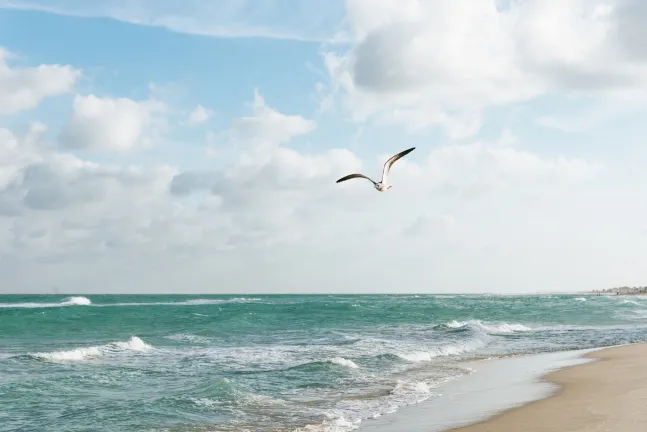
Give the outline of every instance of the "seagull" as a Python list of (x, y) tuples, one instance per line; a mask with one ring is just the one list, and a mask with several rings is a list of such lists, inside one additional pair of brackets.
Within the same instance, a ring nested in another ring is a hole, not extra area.
[(337, 180), (336, 183), (339, 183), (350, 179), (357, 178), (364, 178), (370, 181), (374, 184), (375, 189), (381, 192), (388, 190), (392, 188), (392, 186), (387, 184), (388, 175), (391, 167), (397, 160), (406, 155), (415, 149), (415, 147), (412, 147), (397, 154), (391, 157), (386, 161), (384, 165), (382, 174), (382, 178), (380, 182), (376, 182), (364, 175), (358, 173), (350, 174)]

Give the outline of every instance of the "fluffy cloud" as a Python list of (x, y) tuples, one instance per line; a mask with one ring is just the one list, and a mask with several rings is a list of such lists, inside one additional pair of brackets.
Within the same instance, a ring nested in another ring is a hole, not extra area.
[[(238, 155), (217, 170), (181, 172), (170, 166), (118, 166), (84, 160), (67, 150), (48, 146), (44, 126), (37, 123), (22, 136), (5, 129), (0, 130), (1, 171), (0, 184), (0, 270), (39, 290), (45, 280), (76, 290), (87, 291), (86, 276), (103, 280), (98, 289), (125, 291), (151, 286), (163, 291), (190, 284), (192, 290), (209, 290), (209, 280), (231, 280), (226, 291), (248, 290), (255, 284), (245, 267), (256, 266), (256, 275), (263, 275), (263, 290), (304, 290), (303, 282), (317, 275), (317, 282), (309, 288), (320, 290), (332, 289), (325, 284), (341, 285), (341, 278), (365, 275), (367, 285), (359, 290), (388, 289), (395, 282), (379, 271), (370, 277), (371, 272), (394, 265), (410, 269), (413, 251), (439, 263), (488, 246), (494, 240), (469, 225), (471, 206), (482, 208), (479, 225), (487, 231), (502, 195), (541, 196), (543, 188), (569, 190), (596, 175), (596, 167), (583, 161), (560, 158), (543, 158), (523, 149), (508, 131), (495, 141), (475, 141), (466, 145), (447, 145), (430, 150), (420, 149), (398, 162), (391, 173), (397, 194), (377, 194), (368, 183), (359, 181), (336, 185), (334, 180), (350, 172), (379, 171), (386, 155), (378, 155), (369, 163), (343, 147), (306, 154), (291, 146), (293, 139), (316, 130), (312, 120), (272, 109), (257, 92), (248, 115), (232, 121), (227, 135), (237, 140)], [(339, 267), (338, 279), (324, 270), (332, 266)], [(421, 272), (409, 282), (420, 285)], [(407, 250), (393, 256), (390, 247)], [(451, 203), (458, 197), (465, 202), (457, 207)], [(373, 249), (370, 258), (363, 252), (366, 247)], [(94, 132), (104, 132), (100, 122)]]
[[(476, 141), (463, 145), (446, 145), (431, 150), (421, 149), (396, 164), (391, 175), (398, 194), (382, 201), (366, 181), (358, 180), (336, 185), (335, 179), (352, 172), (380, 173), (383, 161), (390, 155), (377, 155), (374, 163), (368, 164), (346, 149), (331, 149), (309, 156), (289, 147), (290, 139), (313, 129), (313, 125), (302, 117), (281, 113), (269, 107), (257, 92), (251, 114), (234, 121), (230, 130), (238, 139), (242, 153), (222, 170), (202, 171), (189, 170), (177, 174), (171, 182), (170, 194), (179, 198), (197, 195), (212, 200), (215, 217), (225, 217), (233, 223), (226, 244), (234, 248), (279, 247), (301, 248), (306, 247), (343, 249), (347, 253), (363, 242), (385, 245), (387, 241), (397, 244), (413, 233), (444, 236), (442, 227), (434, 231), (421, 226), (439, 218), (432, 209), (439, 203), (458, 197), (481, 199), (485, 195), (527, 189), (538, 191), (574, 187), (595, 177), (599, 170), (598, 166), (581, 160), (562, 157), (544, 158), (521, 148), (513, 135), (506, 130), (495, 142)], [(453, 220), (452, 214), (445, 214), (440, 220)], [(413, 212), (402, 211), (399, 205)]]
[(209, 119), (212, 116), (213, 112), (201, 105), (198, 105), (189, 115), (188, 120), (190, 124), (198, 124), (203, 123)]
[[(464, 140), (427, 141), (396, 128), (375, 129), (369, 124), (361, 125), (380, 147), (393, 137), (418, 148), (392, 168), (393, 191), (378, 194), (365, 179), (336, 184), (335, 179), (354, 171), (378, 178), (387, 154), (372, 147), (346, 146), (338, 120), (277, 109), (256, 90), (246, 113), (219, 130), (207, 131), (210, 161), (181, 159), (182, 168), (152, 163), (186, 149), (149, 147), (170, 125), (166, 121), (172, 113), (180, 114), (179, 126), (206, 120), (209, 111), (200, 105), (192, 113), (166, 100), (164, 90), (154, 86), (150, 99), (140, 101), (118, 96), (76, 95), (69, 121), (63, 125), (34, 123), (25, 133), (15, 124), (0, 127), (0, 274), (7, 275), (11, 291), (43, 291), (55, 284), (68, 291), (148, 292), (406, 291), (513, 291), (543, 289), (581, 289), (636, 282), (645, 274), (638, 258), (647, 254), (647, 246), (634, 240), (644, 231), (647, 208), (639, 198), (647, 182), (639, 151), (625, 153), (636, 165), (610, 158), (606, 138), (563, 145), (534, 134), (527, 124), (500, 121), (510, 129), (493, 124), (480, 137), (471, 137), (480, 127), (487, 107), (507, 107), (547, 95), (580, 101), (595, 97), (599, 108), (607, 108), (605, 101), (643, 103), (643, 62), (641, 47), (640, 2), (621, 0), (601, 2), (525, 0), (502, 7), (488, 1), (447, 2), (397, 1), (353, 1), (348, 2), (348, 16), (353, 26), (352, 43), (324, 56), (331, 75), (332, 100), (350, 111), (355, 120), (406, 126), (411, 132), (440, 124), (450, 136)], [(584, 129), (588, 122), (561, 122), (553, 111), (540, 121), (564, 129)], [(130, 150), (150, 150), (120, 154), (120, 164), (108, 163), (114, 155), (84, 156), (80, 150)], [(188, 128), (172, 131), (182, 136), (182, 144), (200, 142), (203, 133)], [(595, 120), (622, 114), (615, 104)], [(630, 133), (637, 143), (645, 132), (639, 124)], [(614, 144), (630, 136), (613, 127)], [(29, 82), (24, 94), (42, 92), (37, 83)], [(10, 71), (46, 70), (45, 66)]]
[(254, 95), (254, 99), (251, 104), (252, 115), (239, 118), (234, 121), (231, 128), (231, 133), (234, 140), (237, 140), (256, 150), (267, 149), (272, 149), (279, 145), (287, 142), (294, 137), (311, 132), (316, 126), (314, 122), (297, 115), (286, 115), (277, 111), (266, 105), (265, 100), (259, 92), (255, 89)]
[(565, 92), (586, 96), (644, 92), (647, 87), (647, 48), (638, 42), (644, 29), (640, 23), (647, 17), (647, 9), (640, 0), (599, 0), (591, 1), (527, 0), (511, 2), (506, 6), (495, 0), (470, 0), (459, 2), (404, 0), (382, 0), (379, 7), (367, 0), (348, 0), (348, 16), (355, 41), (347, 51), (325, 53), (325, 61), (332, 80), (329, 90), (342, 94), (344, 106), (357, 121), (372, 119), (383, 124), (403, 124), (413, 131), (433, 125), (443, 126), (450, 137), (462, 138), (475, 134), (481, 126), (483, 110), (491, 106), (528, 101), (555, 92)]
[(81, 71), (68, 65), (41, 65), (37, 67), (19, 68), (11, 68), (7, 63), (7, 58), (11, 58), (10, 54), (0, 47), (0, 102), (0, 115), (12, 114), (31, 109), (37, 106), (46, 98), (55, 96), (70, 92), (81, 75)]
[(65, 147), (73, 149), (106, 150), (115, 150), (120, 151), (132, 149), (139, 144), (146, 146), (150, 144), (150, 138), (145, 135), (145, 129), (151, 123), (153, 114), (162, 109), (163, 105), (154, 101), (147, 101), (139, 102), (126, 98), (101, 98), (94, 95), (83, 96), (77, 95), (74, 100), (72, 116), (60, 134), (59, 141)]
[(86, 254), (90, 256), (110, 246), (130, 244), (145, 237), (145, 226), (150, 223), (148, 218), (171, 205), (165, 198), (169, 182), (176, 171), (169, 167), (158, 167), (147, 169), (136, 166), (114, 166), (85, 161), (69, 153), (54, 151), (33, 134), (41, 125), (34, 125), (26, 136), (20, 137), (5, 129), (0, 129), (0, 150), (3, 156), (14, 154), (2, 170), (5, 175), (0, 186), (0, 212), (10, 223), (5, 234), (11, 239), (10, 248), (2, 251), (6, 255), (47, 261), (57, 257), (69, 257), (68, 265)]

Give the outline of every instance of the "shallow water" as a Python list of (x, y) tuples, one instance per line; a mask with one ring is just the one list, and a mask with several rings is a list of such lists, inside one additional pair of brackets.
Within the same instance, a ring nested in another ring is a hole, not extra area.
[(564, 295), (560, 296), (509, 296), (441, 295), (323, 296), (258, 296), (240, 299), (230, 296), (0, 296), (0, 429), (127, 431), (269, 431), (284, 430), (343, 431), (356, 429), (363, 420), (392, 413), (405, 406), (438, 397), (446, 383), (470, 372), (459, 361), (494, 356), (599, 347), (647, 340), (647, 300), (642, 297)]

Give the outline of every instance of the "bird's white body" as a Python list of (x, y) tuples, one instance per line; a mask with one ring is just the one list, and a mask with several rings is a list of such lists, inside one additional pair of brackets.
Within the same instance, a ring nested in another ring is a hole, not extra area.
[(387, 184), (388, 177), (390, 170), (391, 166), (399, 159), (409, 153), (415, 149), (415, 147), (413, 147), (397, 154), (388, 159), (385, 163), (383, 168), (381, 181), (377, 182), (373, 180), (365, 175), (357, 173), (348, 175), (337, 180), (337, 184), (338, 183), (354, 178), (362, 178), (366, 179), (370, 181), (374, 184), (374, 188), (378, 191), (382, 192), (390, 190), (392, 186)]
[(388, 190), (392, 188), (392, 186), (391, 185), (387, 185), (381, 182), (375, 184), (375, 189), (381, 192), (387, 191)]

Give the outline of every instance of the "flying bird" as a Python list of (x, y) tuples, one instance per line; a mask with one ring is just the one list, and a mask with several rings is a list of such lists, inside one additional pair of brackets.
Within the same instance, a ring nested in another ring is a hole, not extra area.
[(386, 161), (384, 165), (382, 174), (382, 178), (380, 182), (375, 182), (370, 178), (362, 174), (356, 173), (345, 176), (335, 182), (338, 183), (351, 179), (356, 178), (364, 178), (370, 181), (374, 184), (375, 189), (381, 192), (391, 189), (392, 187), (391, 185), (387, 185), (388, 176), (391, 167), (395, 162), (415, 149), (415, 147), (403, 151), (391, 157)]

